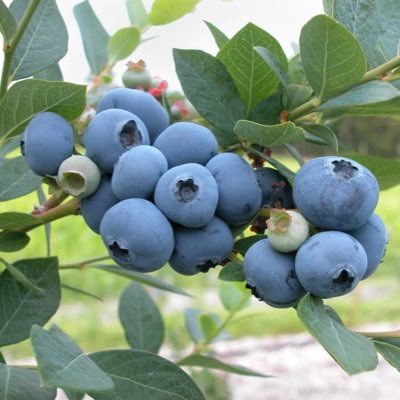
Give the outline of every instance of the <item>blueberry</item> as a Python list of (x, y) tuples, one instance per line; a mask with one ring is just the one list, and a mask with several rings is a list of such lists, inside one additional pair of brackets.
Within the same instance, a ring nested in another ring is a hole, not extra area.
[(246, 253), (244, 259), (244, 272), (247, 283), (246, 287), (250, 288), (255, 296), (266, 303), (274, 307), (281, 308), (291, 307), (297, 304), (301, 297), (306, 293), (304, 289), (301, 285), (296, 275), (295, 268), (295, 253), (281, 253), (274, 249), (270, 244), (268, 239), (264, 239), (257, 242), (250, 247)]
[(216, 181), (208, 170), (203, 165), (192, 163), (177, 166), (170, 169), (160, 178), (156, 186), (154, 194), (154, 199), (155, 203), (166, 216), (172, 221), (187, 227), (196, 228), (201, 227), (210, 222), (214, 215), (218, 200), (218, 189)]
[(53, 176), (57, 174), (59, 167), (62, 162), (73, 154), (73, 131), (71, 126), (64, 118), (57, 114), (52, 112), (43, 112), (36, 115), (28, 124), (21, 138), (21, 152), (25, 157), (27, 163), (31, 170), (38, 175), (42, 176), (49, 175)]
[(324, 231), (316, 234), (307, 240), (297, 251), (295, 263), (296, 273), (301, 283), (306, 290), (315, 296), (323, 298), (330, 298), (347, 294), (354, 289), (365, 273), (367, 266), (367, 256), (365, 250), (359, 242), (347, 233), (339, 231)]
[(160, 210), (152, 203), (148, 200), (135, 198), (137, 199), (126, 199), (116, 204), (106, 211), (100, 225), (100, 233), (104, 243), (114, 261), (123, 267), (140, 272), (151, 272), (157, 270), (167, 263), (172, 253), (174, 245), (173, 230), (170, 223)]
[(190, 163), (196, 163), (204, 165), (214, 156), (218, 154), (218, 143), (213, 133), (206, 127), (190, 122), (178, 122), (171, 125), (158, 136), (153, 145), (163, 152), (168, 161), (169, 167), (173, 167), (181, 164)]
[(58, 179), (60, 188), (65, 192), (73, 196), (80, 197), (88, 197), (96, 191), (100, 182), (101, 176), (101, 172), (95, 163), (88, 157), (81, 155), (72, 155), (72, 156), (63, 161), (60, 166), (58, 172)]
[(173, 269), (179, 273), (186, 275), (193, 275), (202, 272), (208, 272), (209, 269), (214, 267), (229, 256), (233, 247), (233, 241), (232, 234), (227, 224), (215, 216), (208, 224), (200, 228), (188, 228), (179, 226), (174, 228), (175, 247), (169, 263)]
[(379, 187), (376, 179), (368, 169), (350, 158), (328, 156), (313, 159), (302, 166), (295, 176), (293, 194), (294, 201), (299, 210), (308, 221), (319, 228), (344, 231), (356, 229), (365, 224), (377, 205), (379, 194)]
[(229, 224), (240, 224), (246, 222), (257, 213), (261, 205), (262, 196), (260, 187), (256, 179), (250, 164), (237, 154), (231, 153), (221, 153), (212, 158), (205, 166), (212, 173), (218, 184), (219, 198), (216, 214)]
[(91, 196), (83, 198), (81, 201), (81, 212), (84, 219), (87, 225), (96, 233), (100, 233), (100, 224), (105, 212), (119, 201), (112, 191), (111, 184), (111, 175), (106, 174), (102, 176), (102, 177), (99, 185), (97, 189)]
[(112, 178), (112, 188), (116, 196), (121, 200), (129, 198), (150, 198), (160, 177), (168, 170), (168, 163), (165, 157), (157, 148), (147, 145), (141, 145), (133, 148), (122, 154), (115, 166)]
[(136, 146), (149, 144), (149, 138), (147, 128), (137, 116), (127, 111), (118, 109), (109, 109), (95, 115), (84, 132), (84, 145), (86, 149), (86, 154), (105, 172), (112, 173), (115, 164), (120, 156), (128, 150)]
[(294, 207), (292, 196), (292, 187), (288, 180), (275, 169), (264, 167), (263, 168), (255, 169), (254, 171), (257, 181), (258, 181), (262, 191), (262, 205), (275, 208), (282, 208), (289, 209)]
[(101, 99), (97, 108), (97, 112), (99, 113), (104, 110), (113, 108), (126, 110), (138, 116), (144, 123), (147, 127), (151, 142), (152, 144), (158, 135), (168, 127), (169, 123), (168, 115), (164, 109), (156, 99), (150, 94), (140, 90), (124, 88), (118, 88), (110, 91)]
[(373, 274), (382, 261), (384, 255), (387, 242), (387, 234), (384, 223), (377, 214), (372, 214), (365, 224), (356, 230), (348, 231), (347, 233), (354, 237), (362, 245), (366, 252), (368, 260), (368, 264), (367, 269), (362, 279), (366, 278)]

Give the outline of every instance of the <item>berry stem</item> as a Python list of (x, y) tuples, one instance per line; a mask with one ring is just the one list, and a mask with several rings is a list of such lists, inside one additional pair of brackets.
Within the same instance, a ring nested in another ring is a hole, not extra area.
[(400, 330), (394, 330), (396, 331), (378, 332), (355, 332), (361, 335), (365, 336), (369, 338), (400, 338)]
[(81, 269), (90, 264), (92, 264), (101, 261), (109, 260), (112, 258), (108, 255), (104, 255), (106, 256), (102, 256), (91, 258), (84, 260), (76, 262), (64, 264), (59, 266), (59, 269)]
[(18, 45), (33, 15), (40, 3), (40, 0), (31, 0), (18, 26), (15, 34), (8, 43), (5, 43), (3, 47), (4, 55), (4, 60), (1, 79), (0, 88), (0, 101), (4, 97), (7, 91), (8, 86), (10, 78), (10, 72), (12, 60), (13, 56)]
[(285, 143), (284, 146), (291, 156), (296, 160), (300, 167), (303, 165), (304, 165), (305, 162), (303, 158), (296, 148), (292, 145), (288, 143)]

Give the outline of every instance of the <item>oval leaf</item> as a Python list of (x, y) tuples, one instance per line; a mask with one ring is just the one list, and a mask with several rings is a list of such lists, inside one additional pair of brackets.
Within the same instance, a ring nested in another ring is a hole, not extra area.
[(309, 331), (342, 368), (349, 374), (354, 374), (375, 369), (378, 363), (377, 353), (373, 344), (370, 340), (360, 335), (350, 331), (327, 312), (321, 299), (316, 298), (310, 295), (306, 295), (300, 301), (297, 307), (297, 313), (299, 317)]
[(235, 374), (248, 376), (259, 377), (271, 377), (245, 367), (240, 366), (236, 365), (227, 364), (213, 357), (207, 355), (199, 354), (192, 354), (179, 361), (178, 365), (186, 366), (199, 367), (211, 369), (215, 369)]
[(131, 23), (131, 25), (136, 26), (142, 30), (148, 25), (148, 18), (147, 13), (142, 1), (140, 0), (125, 0), (125, 2), (128, 14), (129, 19)]
[(91, 354), (90, 357), (100, 368), (111, 376), (115, 385), (113, 391), (105, 393), (88, 393), (96, 400), (125, 400), (140, 399), (163, 400), (205, 400), (203, 395), (197, 386), (185, 372), (173, 363), (152, 353), (136, 350), (112, 350)]
[(209, 123), (222, 132), (218, 139), (220, 145), (229, 145), (237, 142), (237, 138), (232, 132), (235, 123), (240, 119), (244, 118), (244, 109), (238, 92), (232, 79), (221, 62), (214, 57), (200, 50), (186, 50), (174, 49), (173, 53), (176, 67), (176, 71), (185, 94), (188, 99), (193, 105), (199, 114)]
[(31, 340), (34, 354), (38, 364), (39, 370), (43, 384), (48, 387), (58, 387), (80, 392), (95, 391), (105, 391), (113, 389), (114, 385), (112, 379), (105, 373), (87, 356), (82, 351), (72, 339), (54, 325), (47, 331), (37, 325), (33, 325), (31, 333)]
[(34, 76), (34, 78), (39, 79), (53, 81), (63, 81), (63, 75), (58, 63), (57, 63), (40, 72)]
[(88, 0), (85, 0), (74, 6), (73, 11), (76, 20), (81, 34), (85, 55), (93, 75), (100, 74), (108, 62), (108, 48), (109, 36), (93, 10)]
[(17, 281), (7, 269), (0, 276), (0, 346), (17, 343), (29, 337), (30, 331), (33, 324), (44, 325), (58, 309), (60, 301), (60, 287), (57, 258), (40, 258), (36, 259), (20, 260), (12, 265), (23, 274), (30, 282), (41, 290), (29, 289)]
[(356, 38), (345, 28), (330, 17), (323, 15), (318, 15), (311, 19), (302, 29), (300, 37), (300, 44), (302, 64), (308, 81), (319, 99), (323, 100), (344, 92), (350, 87), (358, 83), (366, 71), (366, 63), (365, 56), (361, 47)]
[(252, 143), (264, 146), (271, 146), (280, 145), (300, 140), (304, 140), (304, 130), (291, 122), (275, 125), (264, 125), (245, 120), (239, 120), (234, 127), (234, 131), (239, 137)]
[(276, 92), (279, 80), (272, 68), (268, 65), (254, 49), (255, 46), (261, 46), (269, 50), (277, 59), (284, 71), (287, 69), (287, 59), (280, 45), (274, 37), (250, 22), (243, 28), (223, 46), (217, 56), (225, 66), (232, 77), (238, 89), (245, 106), (246, 117), (257, 103)]
[(30, 170), (23, 156), (10, 159), (4, 159), (0, 164), (1, 173), (0, 176), (0, 201), (4, 201), (20, 197), (29, 193), (37, 189), (41, 184), (41, 178)]
[(322, 139), (325, 144), (331, 146), (337, 154), (339, 151), (339, 145), (338, 140), (336, 135), (331, 128), (325, 125), (319, 124), (308, 124), (302, 126), (304, 130), (312, 135), (316, 136), (318, 138)]
[(220, 271), (218, 278), (219, 279), (223, 281), (234, 282), (243, 282), (245, 279), (243, 268), (243, 264), (236, 262), (229, 262), (228, 264), (224, 265), (222, 269)]
[(218, 28), (210, 22), (206, 21), (204, 21), (214, 38), (215, 41), (219, 49), (221, 49), (229, 40), (229, 38)]
[[(68, 46), (68, 34), (66, 26), (62, 17), (59, 11), (55, 0), (42, 0), (36, 9), (25, 31), (13, 57), (10, 74), (11, 81), (29, 77), (37, 73), (58, 62), (66, 54)], [(10, 6), (10, 10), (19, 24), (31, 0), (14, 0)]]
[(164, 325), (162, 317), (156, 304), (140, 284), (133, 282), (125, 289), (121, 296), (119, 306), (119, 317), (125, 332), (126, 338), (131, 348), (141, 350), (146, 350), (154, 353), (158, 352), (162, 344), (164, 337)]
[(0, 364), (0, 398), (3, 400), (17, 400), (21, 399), (38, 400), (54, 400), (57, 394), (56, 388), (44, 388), (41, 384), (39, 372), (28, 369)]
[(400, 371), (400, 338), (381, 337), (378, 338), (373, 336), (372, 340), (377, 350), (382, 356), (386, 361), (399, 371)]
[(3, 99), (0, 104), (0, 141), (12, 136), (22, 133), (31, 118), (40, 112), (51, 111), (59, 114), (67, 120), (71, 121), (80, 116), (84, 109), (86, 104), (86, 86), (62, 82), (55, 82), (36, 79), (31, 79), (18, 82), (11, 87)]
[(128, 27), (119, 29), (110, 39), (108, 43), (108, 62), (112, 65), (121, 60), (129, 57), (139, 44), (141, 36), (138, 27)]
[(12, 38), (16, 31), (17, 25), (13, 15), (7, 7), (2, 0), (0, 0), (0, 30), (6, 42), (7, 41), (8, 41)]
[(260, 235), (253, 235), (237, 240), (234, 244), (234, 249), (236, 249), (240, 254), (244, 255), (251, 246), (260, 240), (266, 239), (269, 236), (262, 234), (258, 234)]
[(222, 303), (225, 309), (230, 312), (236, 312), (244, 308), (248, 305), (248, 300), (250, 299), (251, 293), (241, 282), (237, 283), (233, 282), (222, 282), (220, 286), (219, 295)]
[(200, 343), (204, 339), (202, 330), (201, 329), (199, 319), (201, 314), (202, 314), (201, 310), (190, 308), (186, 308), (184, 312), (185, 327), (193, 342), (196, 343)]
[(31, 215), (32, 214), (28, 214), (17, 212), (5, 212), (0, 214), (0, 229), (9, 230), (21, 230), (30, 227), (34, 226), (40, 222), (38, 218)]
[(360, 42), (365, 52), (370, 67), (374, 68), (380, 65), (399, 54), (400, 30), (400, 21), (399, 4), (397, 0), (358, 0), (355, 4), (355, 0), (336, 0), (327, 3), (326, 8), (328, 12), (351, 32)]
[(154, 25), (162, 25), (167, 24), (176, 20), (182, 17), (186, 14), (194, 10), (199, 0), (155, 0), (152, 5), (152, 7), (149, 16), (149, 21)]

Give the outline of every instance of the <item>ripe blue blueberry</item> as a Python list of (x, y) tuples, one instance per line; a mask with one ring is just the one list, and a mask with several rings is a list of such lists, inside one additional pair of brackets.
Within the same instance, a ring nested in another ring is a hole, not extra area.
[(137, 116), (127, 111), (118, 109), (109, 109), (95, 115), (84, 132), (84, 145), (86, 149), (86, 155), (94, 161), (105, 172), (112, 173), (115, 164), (120, 156), (128, 150), (136, 146), (149, 144), (149, 138), (147, 128)]
[(349, 231), (347, 233), (354, 237), (362, 245), (366, 252), (368, 260), (368, 264), (367, 269), (362, 279), (366, 278), (373, 274), (381, 263), (384, 256), (387, 242), (387, 234), (384, 223), (378, 215), (374, 213), (363, 226), (355, 230)]
[(168, 115), (164, 109), (156, 99), (149, 93), (134, 89), (122, 88), (118, 88), (110, 91), (101, 99), (98, 105), (97, 110), (98, 113), (111, 108), (126, 110), (138, 116), (144, 123), (147, 127), (151, 143), (153, 143), (158, 135), (168, 127), (169, 123)]
[(250, 164), (237, 154), (233, 153), (221, 153), (212, 158), (205, 166), (211, 172), (218, 184), (219, 198), (216, 214), (229, 224), (240, 224), (245, 222), (255, 215), (261, 206), (262, 196), (260, 187), (256, 179)]
[(346, 231), (358, 228), (365, 224), (377, 205), (379, 194), (379, 187), (376, 179), (372, 173), (365, 167), (353, 160), (342, 157), (327, 156), (313, 159), (302, 166), (295, 176), (293, 194), (295, 204), (305, 218), (312, 224), (320, 228), (335, 230)]
[(296, 273), (303, 287), (310, 293), (315, 296), (323, 298), (330, 298), (347, 294), (354, 289), (365, 273), (367, 268), (367, 255), (363, 247), (355, 238), (344, 232), (338, 231), (326, 231), (315, 234), (304, 243), (297, 251), (295, 263)]
[(173, 230), (170, 223), (160, 210), (152, 203), (148, 200), (135, 198), (137, 199), (127, 199), (120, 202), (111, 207), (104, 215), (100, 225), (100, 233), (103, 241), (114, 261), (118, 264), (125, 268), (141, 272), (151, 272), (157, 270), (167, 263), (172, 253), (174, 245)]
[(193, 275), (202, 272), (208, 272), (209, 269), (214, 267), (228, 257), (232, 250), (233, 246), (233, 241), (232, 234), (227, 224), (215, 216), (208, 224), (200, 228), (189, 228), (178, 226), (174, 228), (175, 247), (169, 263), (173, 269), (179, 273), (186, 275)]
[(292, 196), (292, 187), (288, 180), (275, 169), (264, 167), (263, 168), (255, 169), (254, 171), (257, 181), (258, 181), (262, 191), (262, 205), (274, 208), (282, 208), (289, 209), (294, 207)]
[(192, 163), (177, 166), (170, 169), (164, 174), (160, 178), (156, 186), (154, 194), (154, 199), (155, 203), (164, 214), (172, 221), (187, 227), (196, 228), (201, 227), (210, 222), (214, 215), (218, 200), (218, 189), (216, 181), (208, 170), (203, 165)]
[(142, 145), (133, 148), (122, 154), (115, 166), (112, 178), (112, 188), (116, 196), (121, 200), (129, 198), (150, 198), (160, 177), (168, 170), (168, 163), (165, 157), (157, 148), (147, 145)]
[(306, 293), (304, 289), (301, 285), (296, 275), (295, 268), (295, 253), (282, 253), (276, 250), (272, 247), (267, 238), (257, 242), (250, 247), (246, 253), (244, 259), (244, 272), (247, 285), (252, 291), (255, 296), (266, 303), (274, 307), (281, 308), (291, 307), (297, 304), (301, 297)]
[(155, 147), (162, 151), (167, 159), (170, 168), (181, 164), (190, 163), (196, 163), (204, 165), (214, 156), (218, 154), (218, 143), (213, 133), (207, 128), (198, 124), (190, 122), (178, 122), (171, 125), (159, 135), (153, 144)]
[(105, 212), (119, 201), (113, 192), (111, 186), (111, 176), (107, 174), (102, 176), (99, 186), (96, 191), (91, 196), (83, 198), (81, 201), (81, 213), (88, 227), (96, 233), (100, 233), (100, 224)]
[(57, 114), (52, 112), (43, 112), (36, 115), (28, 124), (21, 138), (21, 152), (25, 157), (27, 163), (31, 170), (38, 175), (42, 176), (49, 175), (53, 176), (57, 174), (59, 167), (62, 162), (73, 154), (73, 131), (70, 125), (64, 118)]

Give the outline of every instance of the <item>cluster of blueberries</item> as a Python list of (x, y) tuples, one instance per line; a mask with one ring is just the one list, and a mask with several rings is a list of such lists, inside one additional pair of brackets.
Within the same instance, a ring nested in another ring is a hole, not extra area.
[[(114, 261), (123, 267), (140, 272), (152, 272), (168, 264), (177, 272), (188, 275), (204, 272), (226, 260), (233, 250), (235, 236), (254, 221), (260, 210), (269, 208), (268, 237), (253, 244), (244, 255), (244, 270), (247, 285), (258, 298), (273, 306), (288, 307), (295, 305), (306, 292), (324, 298), (342, 295), (352, 290), (360, 280), (372, 274), (383, 257), (386, 241), (385, 227), (379, 217), (373, 213), (378, 200), (379, 188), (375, 178), (366, 168), (354, 161), (340, 157), (320, 157), (307, 162), (296, 175), (293, 187), (277, 170), (270, 168), (254, 169), (243, 157), (231, 152), (219, 153), (217, 140), (210, 129), (192, 122), (178, 122), (170, 124), (166, 111), (151, 94), (136, 89), (118, 88), (110, 91), (99, 102), (96, 113), (87, 126), (83, 138), (85, 155), (75, 154), (73, 128), (65, 119), (53, 112), (40, 112), (28, 124), (21, 138), (21, 151), (32, 171), (41, 176), (56, 177), (58, 185), (64, 192), (80, 198), (82, 216), (89, 227), (99, 234)], [(309, 236), (309, 226), (315, 231)]]
[[(387, 234), (384, 224), (378, 215), (374, 213), (379, 198), (379, 187), (375, 177), (368, 169), (355, 161), (347, 158), (327, 156), (315, 158), (303, 165), (295, 176), (292, 199), (296, 210), (271, 212), (271, 218), (267, 221), (268, 231), (268, 238), (257, 242), (249, 248), (244, 257), (244, 268), (247, 284), (258, 298), (275, 307), (290, 307), (296, 305), (301, 297), (307, 292), (321, 298), (330, 298), (346, 294), (353, 290), (360, 281), (368, 277), (376, 270), (383, 258), (387, 241)], [(310, 225), (313, 233), (310, 237), (309, 230)]]

